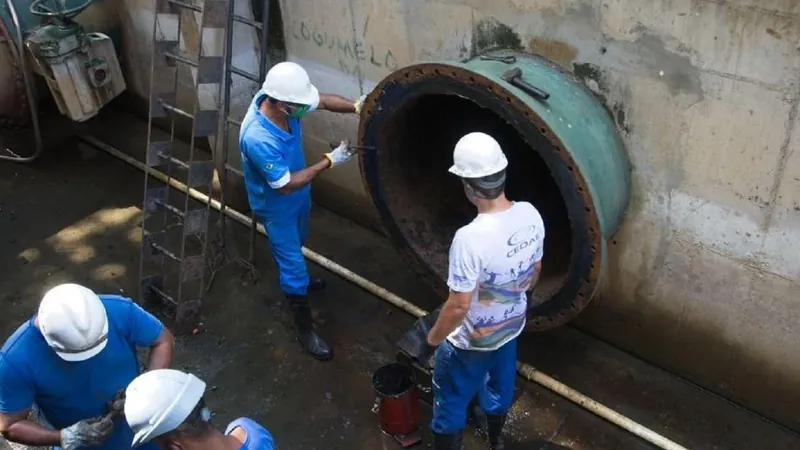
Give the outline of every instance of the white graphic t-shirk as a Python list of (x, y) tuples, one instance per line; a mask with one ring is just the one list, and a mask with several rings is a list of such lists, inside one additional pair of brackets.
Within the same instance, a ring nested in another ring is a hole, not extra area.
[(534, 264), (542, 259), (545, 233), (542, 217), (534, 206), (526, 202), (515, 202), (508, 210), (498, 213), (480, 214), (470, 223), (457, 231), (450, 249), (448, 284), (451, 290), (458, 292), (474, 291), (469, 310), (462, 324), (448, 336), (448, 340), (459, 349), (488, 351), (496, 350), (519, 335), (525, 326), (526, 312), (526, 291), (529, 287), (534, 273)]

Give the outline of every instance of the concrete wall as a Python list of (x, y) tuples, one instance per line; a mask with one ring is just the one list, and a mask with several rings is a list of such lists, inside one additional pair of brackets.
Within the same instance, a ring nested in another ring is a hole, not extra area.
[[(634, 194), (626, 220), (610, 245), (609, 271), (602, 292), (577, 322), (585, 329), (796, 429), (800, 429), (794, 406), (800, 399), (800, 357), (798, 281), (800, 273), (800, 137), (797, 114), (800, 95), (800, 2), (794, 0), (340, 0), (281, 0), (288, 58), (304, 65), (320, 90), (356, 98), (393, 70), (416, 61), (461, 58), (490, 45), (516, 45), (543, 54), (579, 75), (606, 103), (616, 117), (634, 167)], [(152, 0), (114, 0), (121, 4), (122, 52), (130, 91), (147, 98), (152, 25)], [(318, 201), (367, 222), (375, 218), (354, 163), (326, 173), (313, 188)], [(316, 158), (330, 140), (356, 137), (357, 118), (319, 112), (306, 119), (307, 156)], [(236, 66), (255, 72), (258, 52), (256, 34), (239, 24), (236, 36)], [(241, 114), (255, 86), (237, 80), (234, 89), (235, 111)], [(182, 36), (183, 48), (196, 48), (196, 32), (187, 27)], [(237, 0), (237, 13), (252, 16), (249, 1)]]

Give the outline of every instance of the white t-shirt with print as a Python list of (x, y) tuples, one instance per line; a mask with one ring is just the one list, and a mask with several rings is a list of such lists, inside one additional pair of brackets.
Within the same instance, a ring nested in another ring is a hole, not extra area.
[(489, 351), (496, 350), (519, 335), (525, 326), (526, 314), (526, 291), (530, 285), (534, 271), (534, 264), (542, 259), (545, 232), (542, 218), (534, 206), (526, 202), (515, 202), (508, 210), (490, 214), (480, 214), (470, 223), (457, 231), (450, 249), (448, 284), (451, 290), (458, 292), (474, 291), (469, 310), (462, 324), (448, 336), (448, 340), (457, 348), (469, 350)]

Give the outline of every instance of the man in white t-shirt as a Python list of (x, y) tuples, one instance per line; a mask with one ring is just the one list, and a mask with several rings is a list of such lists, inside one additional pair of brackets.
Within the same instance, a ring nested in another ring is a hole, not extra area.
[(435, 437), (434, 450), (461, 450), (462, 433), (466, 424), (467, 406), (477, 393), (481, 407), (486, 413), (490, 447), (494, 450), (504, 450), (502, 434), (506, 414), (512, 403), (516, 371), (516, 339), (525, 327), (527, 304), (526, 292), (533, 288), (540, 274), (545, 232), (541, 215), (530, 203), (509, 201), (504, 193), (507, 160), (496, 140), (483, 133), (470, 133), (461, 138), (455, 146), (453, 167), (449, 171), (461, 177), (467, 198), (477, 207), (478, 215), (474, 220), (457, 231), (450, 249), (448, 282), (450, 294), (427, 338), (428, 352), (436, 349), (433, 379), (434, 411), (431, 427)]

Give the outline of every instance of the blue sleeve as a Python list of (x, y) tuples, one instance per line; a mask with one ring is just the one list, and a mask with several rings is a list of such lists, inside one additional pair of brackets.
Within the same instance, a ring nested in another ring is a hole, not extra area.
[(225, 431), (225, 435), (229, 435), (237, 428), (241, 427), (245, 432), (247, 436), (245, 444), (240, 448), (247, 450), (274, 450), (274, 438), (268, 430), (251, 419), (246, 417), (242, 417), (235, 420), (228, 425)]
[(161, 334), (163, 329), (163, 324), (154, 316), (146, 311), (130, 299), (124, 297), (112, 295), (104, 295), (100, 297), (103, 300), (110, 318), (122, 328), (125, 337), (130, 344), (140, 347), (149, 347), (156, 341)]
[(10, 414), (18, 412), (29, 408), (33, 405), (35, 394), (32, 386), (19, 370), (9, 362), (3, 354), (0, 354), (0, 413)]
[(246, 144), (246, 156), (257, 170), (262, 174), (271, 188), (276, 189), (280, 189), (289, 183), (291, 175), (287, 161), (273, 143), (266, 141), (257, 141), (252, 138), (248, 138)]
[(149, 347), (156, 341), (163, 331), (163, 324), (154, 316), (135, 303), (131, 301), (129, 322), (130, 326), (130, 332), (129, 337), (131, 342), (137, 346), (142, 347)]

